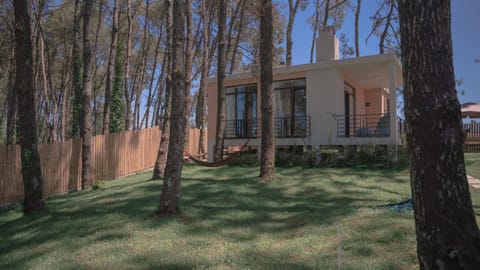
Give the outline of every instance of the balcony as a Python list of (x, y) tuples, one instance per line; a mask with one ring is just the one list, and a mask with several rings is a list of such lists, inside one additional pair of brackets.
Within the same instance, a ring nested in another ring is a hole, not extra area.
[[(274, 133), (276, 138), (304, 138), (310, 136), (310, 116), (301, 116), (297, 117), (275, 117), (274, 122)], [(226, 120), (225, 125), (224, 138), (227, 139), (259, 138), (261, 135), (261, 119), (242, 119), (238, 120)]]
[(384, 138), (390, 136), (390, 113), (384, 114), (367, 114), (345, 115), (336, 115), (337, 127), (337, 138), (354, 137), (365, 137)]

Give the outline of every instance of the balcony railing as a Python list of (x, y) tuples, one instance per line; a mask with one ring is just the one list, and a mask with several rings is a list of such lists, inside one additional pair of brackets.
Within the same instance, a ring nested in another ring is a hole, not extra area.
[(336, 115), (337, 125), (337, 137), (390, 137), (390, 113), (385, 114), (366, 114), (344, 115)]
[[(277, 138), (304, 138), (310, 136), (310, 116), (296, 117), (275, 117), (274, 122), (274, 133)], [(237, 120), (226, 120), (225, 125), (224, 137), (227, 139), (256, 138), (261, 136), (261, 119), (241, 119)]]
[(275, 117), (274, 121), (275, 133), (276, 138), (301, 138), (310, 137), (310, 117), (308, 114), (307, 116), (285, 117)]

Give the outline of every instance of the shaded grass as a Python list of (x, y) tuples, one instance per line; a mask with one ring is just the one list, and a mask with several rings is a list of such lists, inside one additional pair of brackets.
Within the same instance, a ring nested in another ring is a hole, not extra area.
[[(372, 210), (370, 206), (400, 201), (411, 197), (407, 170), (394, 170), (359, 168), (328, 169), (278, 168), (278, 181), (268, 183), (258, 182), (258, 167), (224, 167), (213, 169), (187, 165), (184, 169), (182, 180), (181, 203), (182, 214), (174, 218), (156, 218), (152, 216), (159, 201), (161, 182), (149, 180), (150, 172), (113, 181), (103, 182), (97, 189), (49, 198), (47, 210), (28, 217), (21, 217), (19, 208), (0, 214), (0, 269), (152, 269), (337, 269), (338, 259), (337, 247), (340, 243), (342, 269), (416, 269), (414, 225), (411, 211), (399, 213), (392, 210)], [(479, 192), (471, 191), (477, 210), (480, 202)]]

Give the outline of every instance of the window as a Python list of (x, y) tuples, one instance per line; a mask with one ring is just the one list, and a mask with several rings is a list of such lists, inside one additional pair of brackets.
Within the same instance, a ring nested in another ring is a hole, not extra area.
[(275, 103), (276, 107), (275, 112), (275, 131), (277, 137), (305, 137), (306, 135), (307, 124), (306, 107), (306, 86), (305, 79), (297, 79), (295, 80), (280, 81), (274, 82), (275, 96)]
[(226, 115), (225, 138), (247, 138), (256, 137), (257, 121), (257, 105), (256, 92), (257, 90), (256, 85), (245, 85), (243, 86), (229, 87), (225, 89), (226, 93), (225, 108), (226, 106)]

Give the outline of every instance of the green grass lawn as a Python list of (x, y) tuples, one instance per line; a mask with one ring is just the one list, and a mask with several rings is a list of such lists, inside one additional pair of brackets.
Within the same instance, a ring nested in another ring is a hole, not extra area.
[(478, 179), (480, 179), (480, 154), (476, 153), (466, 153), (465, 156), (466, 160), (467, 174)]
[[(337, 269), (339, 250), (342, 269), (417, 269), (413, 215), (410, 211), (376, 210), (370, 207), (410, 198), (407, 170), (366, 169), (362, 168), (328, 169), (278, 168), (278, 181), (267, 183), (257, 181), (258, 167), (225, 167), (213, 169), (190, 165), (185, 167), (182, 181), (181, 202), (182, 215), (175, 218), (156, 218), (152, 216), (159, 201), (161, 182), (149, 180), (151, 173), (145, 173), (101, 184), (99, 189), (50, 198), (47, 204), (49, 209), (30, 217), (22, 217), (18, 208), (0, 214), (0, 269), (205, 269)], [(476, 214), (480, 216), (480, 192), (472, 190)]]

